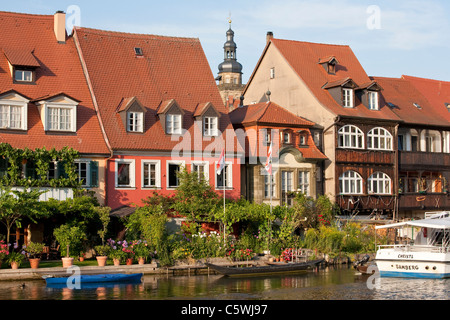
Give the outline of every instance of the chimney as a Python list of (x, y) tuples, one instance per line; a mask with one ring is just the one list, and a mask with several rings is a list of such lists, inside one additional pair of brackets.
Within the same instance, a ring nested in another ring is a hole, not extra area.
[(65, 15), (63, 11), (57, 11), (54, 15), (54, 31), (56, 39), (58, 43), (65, 43), (66, 39)]
[(268, 31), (266, 37), (266, 44), (270, 43), (269, 42), (273, 37), (273, 33), (272, 31)]

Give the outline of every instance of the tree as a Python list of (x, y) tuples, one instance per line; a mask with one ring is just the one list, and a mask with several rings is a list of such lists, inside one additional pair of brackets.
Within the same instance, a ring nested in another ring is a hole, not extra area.
[(34, 189), (21, 191), (17, 190), (11, 190), (11, 188), (6, 188), (0, 187), (0, 218), (2, 223), (6, 226), (7, 232), (6, 242), (9, 242), (11, 229), (15, 224), (19, 228), (21, 228), (21, 223), (23, 218), (29, 218), (32, 222), (37, 223), (35, 219), (41, 217), (48, 215), (46, 208), (39, 200), (40, 195), (45, 192), (38, 189)]
[(104, 245), (107, 228), (110, 221), (110, 214), (111, 208), (109, 207), (95, 207), (95, 211), (96, 211), (102, 224), (102, 229), (98, 231), (98, 233), (102, 241), (102, 245)]

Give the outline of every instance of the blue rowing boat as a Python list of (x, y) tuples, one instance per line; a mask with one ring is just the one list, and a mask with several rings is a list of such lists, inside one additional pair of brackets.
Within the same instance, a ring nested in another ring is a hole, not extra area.
[(81, 285), (86, 284), (109, 283), (136, 283), (140, 282), (143, 275), (142, 273), (128, 274), (115, 273), (113, 274), (107, 274), (85, 275), (80, 275), (78, 280), (75, 276), (67, 277), (44, 276), (47, 285), (65, 285), (69, 283), (73, 283), (79, 280)]

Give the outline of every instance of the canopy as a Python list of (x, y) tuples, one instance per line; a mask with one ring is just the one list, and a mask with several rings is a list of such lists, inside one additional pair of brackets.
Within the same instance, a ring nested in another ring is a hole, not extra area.
[(430, 219), (414, 220), (384, 225), (374, 227), (377, 229), (402, 227), (405, 226), (422, 227), (438, 229), (450, 229), (450, 218), (433, 218), (435, 219), (428, 218)]

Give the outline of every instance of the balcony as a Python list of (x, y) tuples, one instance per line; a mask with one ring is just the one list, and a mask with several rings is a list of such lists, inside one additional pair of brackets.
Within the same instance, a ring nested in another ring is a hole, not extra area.
[(428, 171), (443, 171), (450, 170), (450, 154), (448, 153), (422, 152), (406, 151), (399, 151), (399, 167), (401, 171), (421, 170), (425, 169)]
[(407, 193), (405, 194), (399, 194), (399, 210), (450, 210), (450, 193)]
[(375, 209), (382, 210), (394, 210), (395, 206), (395, 195), (338, 195), (336, 198), (336, 202), (341, 210), (346, 210), (353, 211), (351, 210), (367, 211), (371, 211)]
[(351, 149), (336, 149), (336, 163), (357, 163), (366, 164), (389, 165), (394, 165), (395, 153), (391, 151), (387, 151), (363, 150), (359, 151)]

